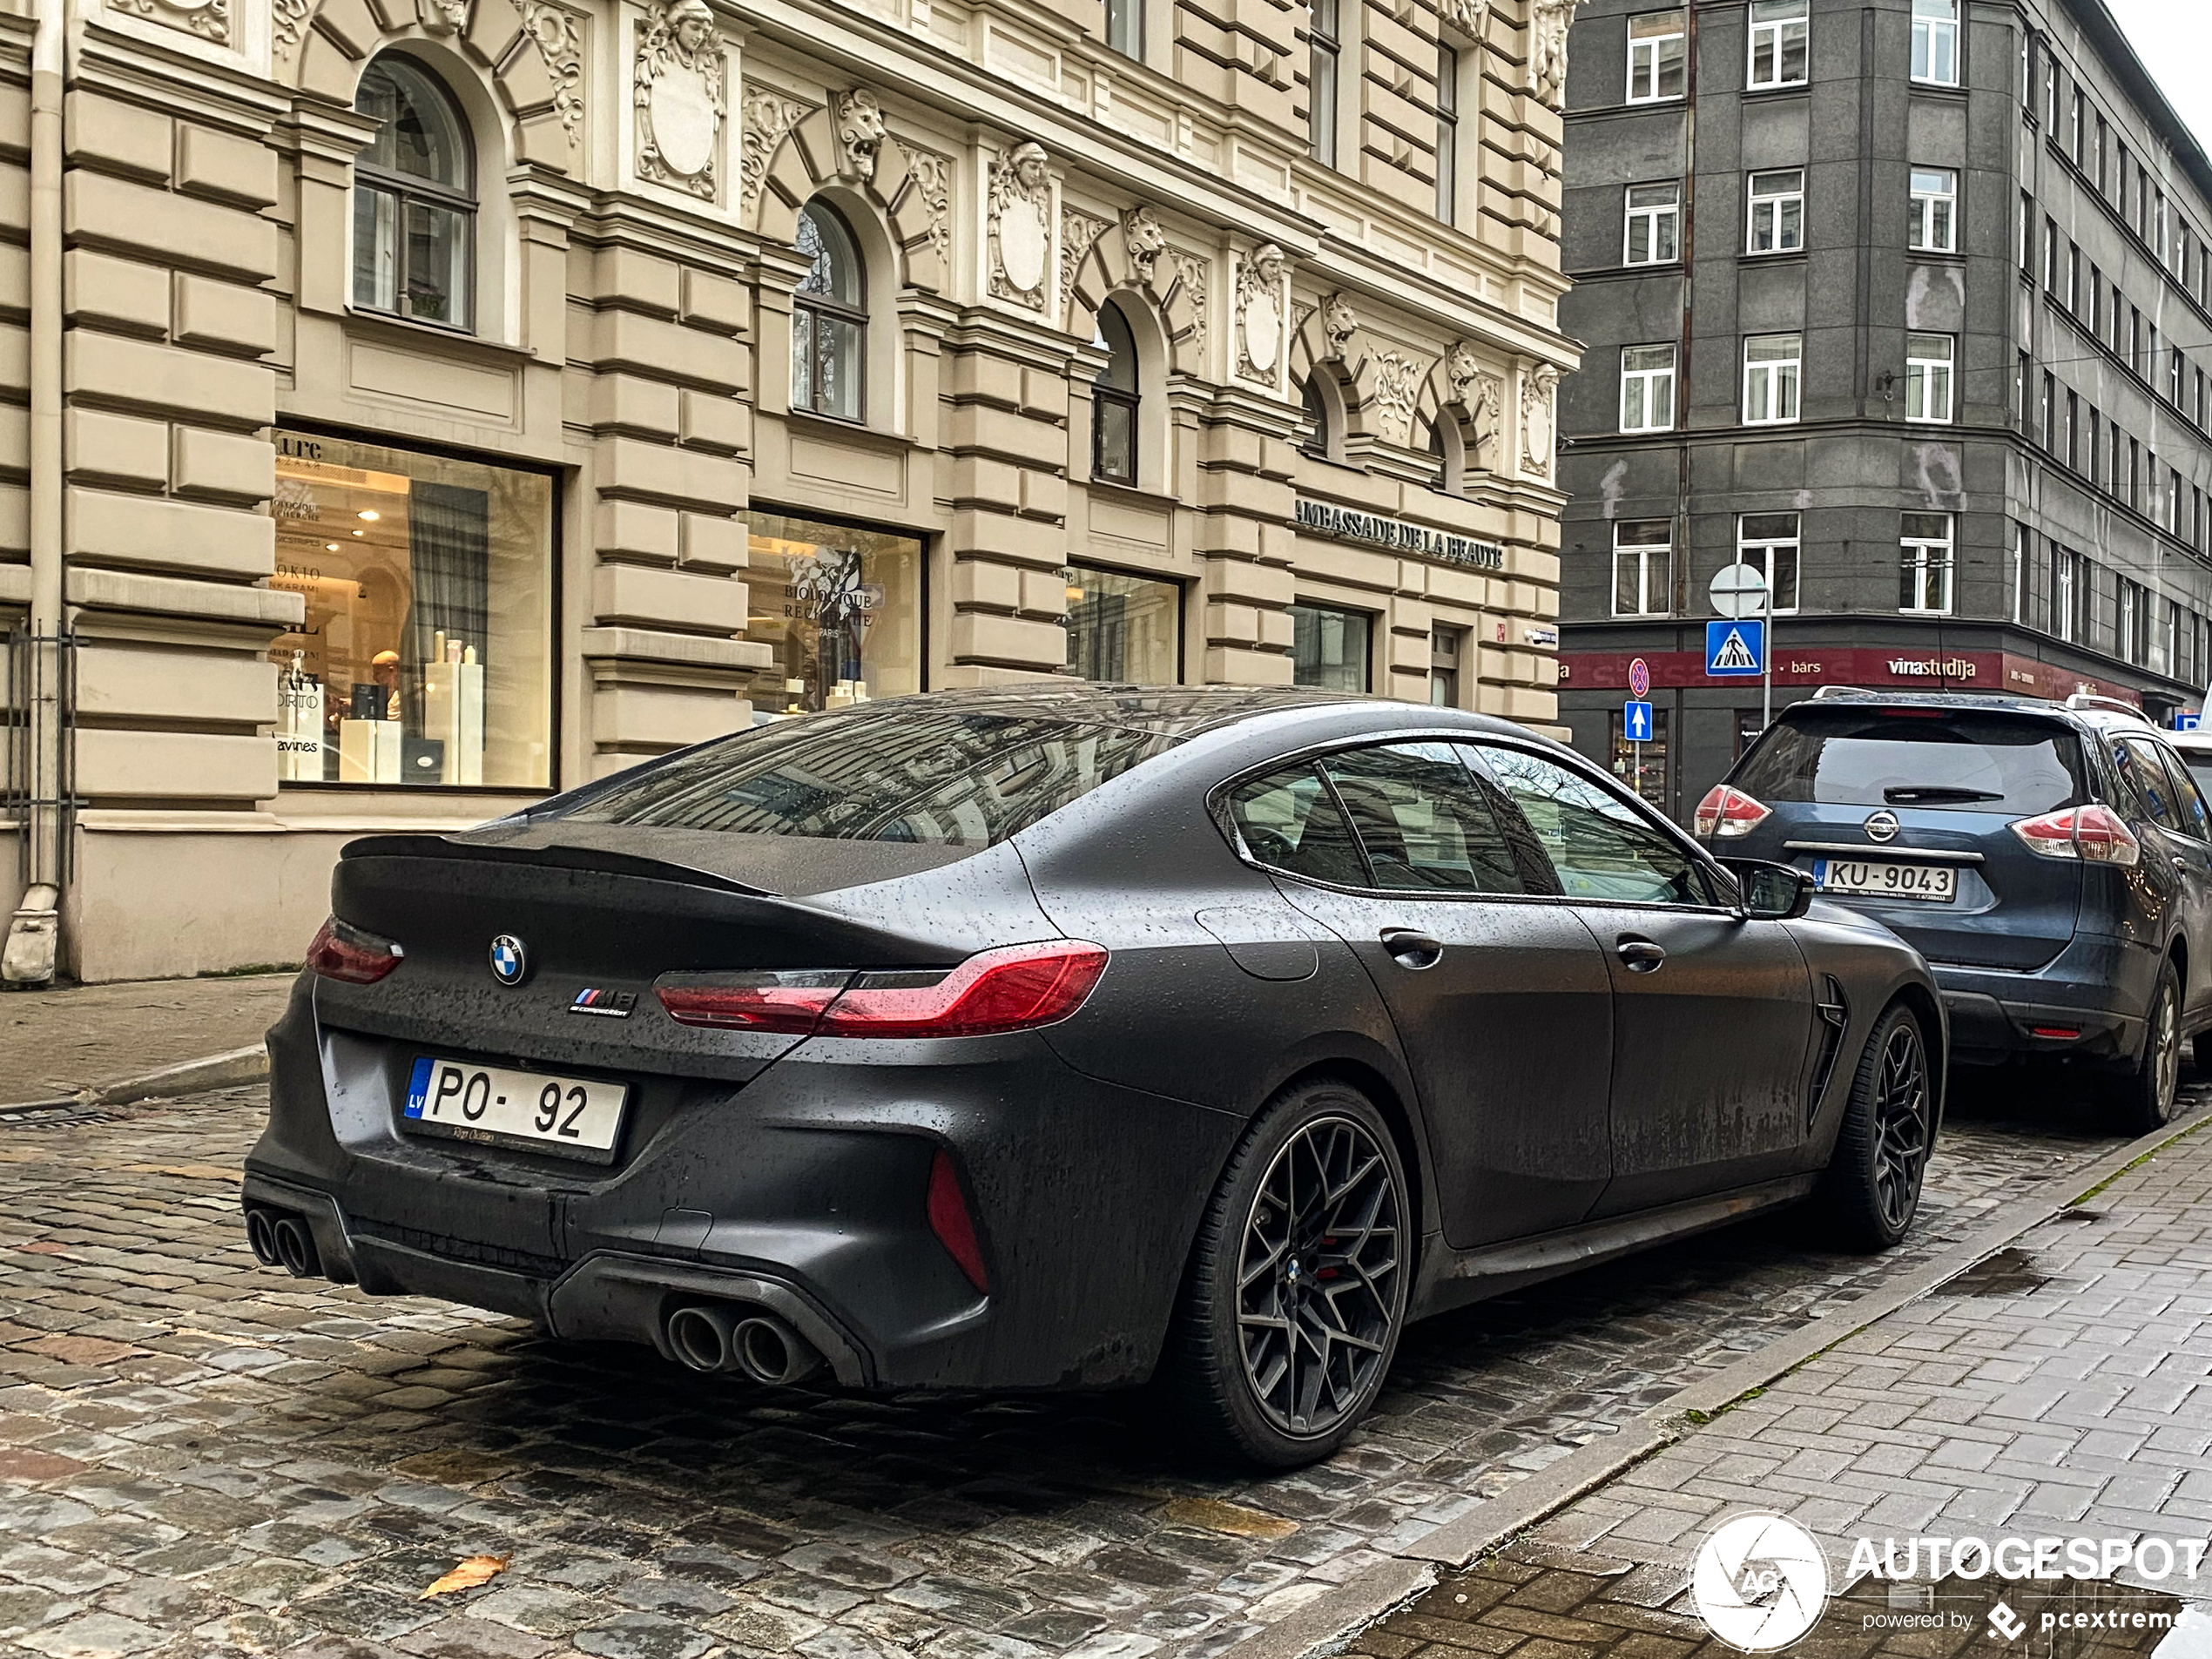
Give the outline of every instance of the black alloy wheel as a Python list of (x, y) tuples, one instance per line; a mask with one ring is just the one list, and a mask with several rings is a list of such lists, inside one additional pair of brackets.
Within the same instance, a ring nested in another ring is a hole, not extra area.
[(1917, 1016), (1902, 1005), (1892, 1005), (1878, 1022), (1863, 1052), (1825, 1180), (1826, 1196), (1846, 1245), (1863, 1250), (1885, 1250), (1901, 1240), (1916, 1215), (1933, 1137), (1933, 1086), (1925, 1040)]
[(2178, 973), (2170, 959), (2162, 964), (2147, 1015), (2143, 1054), (2135, 1068), (2112, 1082), (2107, 1096), (2120, 1127), (2134, 1133), (2148, 1133), (2172, 1122), (2182, 1066), (2181, 985)]
[(1262, 1115), (1231, 1161), (1201, 1227), (1184, 1295), (1171, 1361), (1193, 1428), (1217, 1450), (1271, 1467), (1309, 1463), (1335, 1449), (1374, 1403), (1402, 1329), (1411, 1266), (1405, 1178), (1393, 1138), (1371, 1103), (1348, 1084), (1325, 1079), (1291, 1089)]

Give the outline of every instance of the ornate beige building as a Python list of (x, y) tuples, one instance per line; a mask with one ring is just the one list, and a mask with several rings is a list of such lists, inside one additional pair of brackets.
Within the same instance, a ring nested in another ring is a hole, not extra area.
[(335, 849), (364, 831), (448, 829), (748, 722), (902, 691), (1057, 672), (1145, 680), (1324, 683), (1553, 722), (1557, 523), (1552, 400), (1575, 348), (1557, 330), (1560, 99), (1569, 0), (47, 0), (50, 14), (2, 17), (0, 622), (14, 626), (10, 833), (26, 853), (9, 971), (36, 978), (57, 905), (60, 970), (88, 979), (197, 973), (297, 958), (320, 915)]

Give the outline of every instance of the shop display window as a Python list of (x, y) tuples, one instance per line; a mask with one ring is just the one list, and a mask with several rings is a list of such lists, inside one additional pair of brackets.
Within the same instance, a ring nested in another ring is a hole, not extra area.
[(756, 723), (921, 691), (922, 543), (912, 536), (757, 511), (748, 514), (750, 611), (746, 637), (772, 649), (772, 664), (755, 671), (749, 690)]
[(1076, 565), (1065, 570), (1069, 671), (1089, 681), (1170, 685), (1179, 682), (1182, 594), (1181, 583)]

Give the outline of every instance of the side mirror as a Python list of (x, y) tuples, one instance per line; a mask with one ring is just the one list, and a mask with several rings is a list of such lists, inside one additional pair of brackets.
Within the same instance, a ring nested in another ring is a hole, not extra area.
[(1757, 920), (1791, 920), (1805, 915), (1816, 891), (1811, 875), (1791, 866), (1753, 859), (1726, 859), (1720, 860), (1737, 881), (1743, 911), (1748, 918)]

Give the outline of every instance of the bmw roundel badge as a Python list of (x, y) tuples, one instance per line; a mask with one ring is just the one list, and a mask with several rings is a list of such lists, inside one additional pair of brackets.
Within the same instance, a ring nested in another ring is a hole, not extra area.
[(503, 985), (511, 987), (522, 984), (528, 975), (529, 967), (525, 947), (520, 939), (511, 934), (502, 934), (492, 940), (489, 950), (489, 966), (494, 977)]

